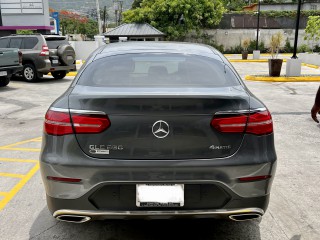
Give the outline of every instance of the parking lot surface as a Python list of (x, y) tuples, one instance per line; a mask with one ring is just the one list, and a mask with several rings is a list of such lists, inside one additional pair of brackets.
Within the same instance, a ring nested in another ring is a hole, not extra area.
[[(121, 239), (211, 239), (284, 239), (297, 240), (301, 239), (312, 240), (320, 239), (320, 206), (318, 202), (320, 198), (319, 184), (320, 180), (320, 125), (313, 122), (310, 116), (310, 112), (319, 83), (276, 83), (246, 82), (248, 88), (265, 103), (273, 115), (275, 132), (275, 140), (278, 157), (278, 167), (272, 190), (269, 208), (262, 220), (257, 220), (245, 222), (235, 222), (211, 220), (163, 220), (143, 221), (137, 220), (123, 221), (113, 220), (75, 224), (60, 222), (53, 219), (46, 207), (45, 194), (39, 170), (38, 160), (40, 151), (43, 120), (45, 112), (49, 106), (71, 83), (73, 77), (68, 77), (62, 80), (55, 80), (47, 77), (38, 83), (27, 83), (20, 80), (11, 81), (8, 87), (0, 89), (0, 233), (0, 239), (106, 239), (110, 240)], [(243, 78), (246, 74), (267, 74), (267, 63), (245, 63), (237, 62), (233, 64)], [(303, 73), (320, 74), (320, 70), (303, 67)]]

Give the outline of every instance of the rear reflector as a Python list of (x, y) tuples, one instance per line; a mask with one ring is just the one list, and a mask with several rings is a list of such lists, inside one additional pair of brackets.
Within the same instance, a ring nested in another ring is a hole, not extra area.
[(253, 113), (249, 115), (235, 115), (237, 116), (232, 115), (222, 116), (224, 117), (216, 116), (211, 120), (211, 126), (221, 132), (226, 133), (249, 133), (258, 135), (262, 135), (269, 134), (273, 132), (273, 125), (271, 115), (268, 110), (259, 112)]
[(271, 178), (271, 175), (265, 175), (261, 176), (256, 176), (246, 177), (238, 178), (239, 181), (244, 182), (257, 181), (269, 179)]
[(62, 135), (73, 134), (74, 132), (78, 134), (95, 133), (100, 133), (104, 131), (111, 126), (110, 121), (106, 115), (98, 114), (87, 114), (71, 113), (71, 119), (68, 109), (56, 110), (49, 109), (45, 116), (45, 120), (44, 129), (47, 134), (52, 135), (60, 136)]
[(48, 181), (49, 180), (56, 181), (64, 182), (73, 183), (77, 183), (81, 182), (81, 179), (73, 178), (67, 178), (59, 177), (47, 176)]

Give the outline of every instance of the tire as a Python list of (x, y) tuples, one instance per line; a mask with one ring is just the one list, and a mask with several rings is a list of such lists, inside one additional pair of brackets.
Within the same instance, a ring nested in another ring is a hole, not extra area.
[(66, 76), (67, 72), (65, 71), (54, 71), (56, 72), (51, 72), (52, 76), (56, 79), (62, 79)]
[(10, 78), (6, 77), (1, 77), (0, 80), (0, 87), (4, 87), (8, 85), (10, 81)]
[(61, 62), (67, 66), (70, 66), (74, 64), (75, 60), (75, 52), (71, 45), (63, 44), (65, 45), (60, 45), (57, 49), (57, 54), (59, 57)]
[(30, 82), (35, 82), (37, 79), (37, 73), (35, 68), (33, 64), (25, 64), (23, 67), (22, 75), (25, 81)]

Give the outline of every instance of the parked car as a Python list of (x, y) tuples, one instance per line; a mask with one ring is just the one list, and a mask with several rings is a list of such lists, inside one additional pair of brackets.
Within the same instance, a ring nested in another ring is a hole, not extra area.
[(16, 73), (22, 70), (22, 54), (18, 49), (14, 49), (0, 48), (0, 87), (3, 87), (8, 85), (10, 81), (11, 76)]
[(36, 81), (37, 79), (50, 72), (55, 79), (61, 79), (65, 77), (68, 72), (76, 69), (75, 60), (75, 51), (64, 36), (33, 34), (31, 35), (12, 35), (0, 38), (0, 48), (19, 48), (23, 55), (23, 70), (21, 73), (25, 80), (31, 82)]
[(41, 173), (47, 196), (47, 203), (50, 211), (56, 219), (70, 222), (82, 222), (112, 218), (144, 217), (149, 218), (178, 217), (199, 217), (226, 218), (237, 221), (253, 219), (262, 216), (267, 209), (272, 181), (275, 175), (276, 161), (272, 118), (265, 105), (248, 90), (234, 68), (222, 54), (210, 46), (185, 43), (130, 42), (110, 44), (94, 52), (81, 69), (68, 90), (52, 104), (46, 113), (40, 160)]

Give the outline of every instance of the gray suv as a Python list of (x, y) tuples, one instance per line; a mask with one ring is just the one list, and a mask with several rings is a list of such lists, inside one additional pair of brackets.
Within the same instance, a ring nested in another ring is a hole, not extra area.
[(19, 48), (23, 55), (23, 69), (21, 73), (25, 80), (31, 82), (35, 81), (50, 72), (55, 79), (61, 79), (65, 77), (67, 73), (73, 70), (76, 70), (75, 59), (75, 51), (64, 36), (33, 34), (31, 35), (12, 35), (0, 38), (0, 48)]

